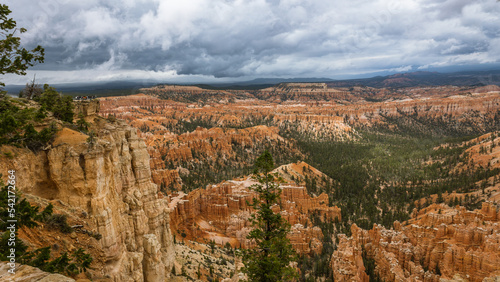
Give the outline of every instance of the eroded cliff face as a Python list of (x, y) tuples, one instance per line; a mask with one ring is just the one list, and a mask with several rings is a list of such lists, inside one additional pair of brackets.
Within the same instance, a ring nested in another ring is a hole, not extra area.
[[(143, 95), (133, 95), (124, 97), (106, 97), (101, 100), (101, 116), (115, 115), (141, 131), (141, 137), (145, 139), (151, 158), (151, 166), (154, 182), (170, 191), (178, 191), (182, 186), (181, 174), (186, 175), (189, 171), (207, 169), (218, 172), (235, 168), (243, 170), (252, 166), (252, 162), (261, 152), (263, 148), (271, 148), (275, 150), (274, 154), (277, 158), (292, 159), (304, 159), (293, 140), (282, 135), (283, 132), (296, 132), (318, 139), (331, 137), (341, 140), (350, 140), (355, 133), (351, 127), (344, 123), (344, 119), (326, 112), (318, 113), (315, 107), (310, 108), (308, 104), (288, 105), (278, 105), (254, 99), (239, 100), (233, 103), (211, 103), (204, 105), (196, 103), (184, 103)], [(315, 113), (303, 114), (311, 110)]]
[(169, 223), (169, 212), (167, 200), (158, 197), (158, 186), (151, 181), (151, 173), (148, 154), (145, 143), (137, 135), (137, 130), (122, 121), (111, 123), (98, 117), (92, 127), (98, 134), (94, 141), (89, 142), (87, 135), (65, 128), (59, 132), (51, 148), (36, 155), (29, 151), (17, 149), (14, 159), (1, 158), (0, 165), (1, 170), (16, 169), (19, 182), (19, 189), (25, 193), (52, 200), (58, 200), (78, 211), (85, 213), (102, 237), (98, 243), (105, 256), (102, 274), (114, 281), (161, 281), (167, 277), (171, 271), (175, 254)]
[[(255, 211), (246, 203), (258, 196), (248, 187), (258, 183), (249, 176), (242, 178), (223, 182), (219, 184), (210, 186), (205, 189), (198, 189), (188, 194), (182, 193), (175, 194), (171, 196), (170, 208), (172, 209), (171, 218), (171, 226), (179, 241), (184, 237), (201, 242), (214, 240), (217, 244), (222, 245), (229, 243), (235, 247), (249, 248), (253, 246), (251, 241), (246, 238), (252, 227), (248, 217)], [(325, 193), (313, 198), (308, 195), (305, 187), (291, 182), (282, 184), (281, 207), (276, 206), (275, 211), (280, 213), (293, 226), (288, 237), (296, 250), (300, 253), (320, 253), (322, 245), (321, 240), (323, 235), (320, 228), (311, 224), (310, 215), (317, 214), (321, 220), (334, 221), (336, 217), (340, 221), (341, 217), (339, 207), (328, 207), (329, 198)], [(275, 170), (282, 174), (284, 167), (288, 167), (290, 174), (299, 176), (299, 172), (292, 172), (291, 165), (286, 165)], [(298, 167), (309, 166), (302, 162), (294, 165)]]
[(367, 258), (374, 259), (376, 266), (375, 271), (384, 281), (446, 281), (450, 280), (481, 281), (492, 279), (500, 279), (500, 230), (499, 225), (500, 211), (496, 203), (485, 202), (480, 210), (468, 211), (463, 207), (451, 208), (443, 204), (435, 204), (414, 213), (413, 218), (403, 225), (398, 222), (394, 222), (394, 229), (388, 230), (379, 225), (375, 225), (370, 231), (362, 230), (355, 225), (351, 227), (352, 236), (348, 238), (344, 235), (339, 236), (339, 244), (332, 257), (332, 266), (336, 281), (368, 281), (364, 271), (362, 253), (364, 248)]

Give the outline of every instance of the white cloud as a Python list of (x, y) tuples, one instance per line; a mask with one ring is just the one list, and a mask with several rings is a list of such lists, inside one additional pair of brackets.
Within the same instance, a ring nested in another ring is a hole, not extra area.
[(120, 28), (121, 24), (119, 20), (113, 16), (110, 10), (103, 7), (98, 8), (86, 11), (83, 11), (76, 17), (83, 27), (82, 34), (85, 34), (86, 37), (92, 37), (96, 36), (102, 38), (104, 38), (120, 32)]

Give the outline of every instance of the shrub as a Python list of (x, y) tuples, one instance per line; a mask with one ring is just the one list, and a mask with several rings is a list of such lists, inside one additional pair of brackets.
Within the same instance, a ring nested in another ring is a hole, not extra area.
[(52, 216), (53, 212), (53, 206), (50, 202), (45, 209), (40, 213), (38, 215), (36, 218), (37, 220), (42, 222), (46, 222), (48, 218)]
[[(30, 227), (34, 227), (38, 225), (34, 220), (38, 212), (38, 207), (30, 205), (28, 201), (24, 197), (22, 200), (17, 192), (15, 195), (15, 206), (17, 222), (17, 228), (24, 226)], [(0, 190), (0, 218), (5, 219), (11, 218), (11, 213), (9, 213), (9, 209), (13, 207), (8, 205), (13, 203), (8, 201), (9, 196), (8, 191), (8, 186), (3, 185), (3, 182), (0, 181), (0, 186), (3, 186)], [(0, 221), (0, 230), (6, 230), (8, 223), (5, 221)]]
[(73, 111), (74, 107), (73, 102), (71, 96), (62, 95), (55, 90), (55, 88), (51, 87), (47, 84), (45, 84), (43, 93), (38, 97), (33, 99), (41, 104), (40, 105), (49, 111), (53, 112), (54, 117), (67, 122), (72, 123), (74, 114)]
[(117, 119), (115, 115), (113, 114), (109, 114), (111, 115), (108, 115), (107, 119), (108, 121), (113, 123), (116, 122)]
[[(8, 245), (10, 237), (10, 232), (4, 232), (0, 238), (0, 261), (7, 261), (10, 259), (6, 257), (10, 254), (10, 248), (12, 248)], [(21, 258), (25, 253), (28, 247), (24, 244), (22, 240), (19, 239), (19, 237), (16, 231), (15, 242), (15, 247), (16, 245), (15, 252), (16, 258)]]
[(40, 121), (47, 117), (47, 113), (45, 107), (43, 106), (41, 106), (37, 111), (35, 114), (35, 118), (34, 116), (35, 121)]
[(86, 254), (85, 252), (86, 251), (81, 248), (80, 248), (74, 252), (73, 255), (75, 262), (75, 264), (80, 272), (85, 272), (90, 266), (93, 259), (90, 254)]
[(68, 225), (67, 220), (67, 216), (62, 214), (53, 214), (49, 216), (48, 216), (46, 220), (44, 221), (47, 225), (50, 228), (54, 228), (58, 229), (62, 232), (64, 233), (68, 233), (72, 232), (73, 229)]
[(32, 124), (27, 124), (24, 128), (24, 133), (23, 140), (26, 147), (35, 152), (39, 151), (41, 149), (48, 144), (52, 140), (55, 135), (57, 131), (55, 124), (51, 124), (51, 126), (43, 129), (39, 132), (37, 132)]
[(13, 153), (9, 151), (5, 152), (3, 152), (4, 156), (8, 158), (9, 159), (13, 159), (14, 157)]
[(39, 121), (46, 117), (46, 106), (41, 106), (37, 111), (33, 108), (20, 108), (11, 102), (12, 99), (4, 98), (0, 100), (0, 144), (11, 144), (17, 146), (25, 146), (36, 152), (45, 146), (51, 141), (58, 128), (53, 124), (39, 132), (36, 131), (33, 124), (34, 121)]
[(79, 115), (79, 119), (77, 121), (77, 129), (82, 132), (85, 133), (89, 132), (88, 131), (89, 126), (90, 126), (88, 122), (85, 121), (83, 114), (80, 113)]

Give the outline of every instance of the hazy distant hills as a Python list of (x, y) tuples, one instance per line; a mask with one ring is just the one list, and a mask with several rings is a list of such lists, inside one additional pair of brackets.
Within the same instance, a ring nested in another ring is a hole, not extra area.
[(378, 76), (370, 78), (344, 80), (340, 80), (328, 83), (329, 86), (336, 87), (369, 86), (369, 87), (382, 88), (386, 87), (393, 88), (423, 86), (439, 86), (444, 85), (467, 86), (500, 85), (500, 70), (494, 70), (492, 71), (475, 71), (448, 73), (428, 72), (419, 72), (401, 73), (385, 76)]
[[(328, 78), (261, 78), (233, 83), (193, 84), (203, 88), (216, 89), (257, 89), (269, 87), (280, 83), (301, 82), (325, 82), (331, 87), (342, 87), (365, 86), (379, 88), (392, 88), (426, 86), (439, 86), (444, 85), (467, 86), (500, 85), (500, 70), (493, 70), (489, 71), (469, 71), (450, 73), (426, 72), (417, 72), (401, 73), (384, 76), (377, 76), (369, 78), (340, 80), (336, 80)], [(65, 94), (78, 95), (87, 93), (102, 96), (128, 95), (137, 93), (140, 88), (150, 87), (155, 85), (162, 84), (158, 81), (147, 81), (143, 80), (139, 81), (129, 80), (131, 81), (117, 81), (101, 82), (82, 84), (59, 84), (51, 85)], [(4, 88), (12, 95), (16, 95), (25, 85), (8, 85)], [(168, 84), (176, 84), (173, 81)]]
[(335, 80), (328, 78), (266, 78), (258, 78), (249, 81), (245, 81), (233, 83), (215, 84), (196, 84), (196, 86), (207, 89), (220, 89), (247, 90), (260, 89), (270, 87), (280, 83), (290, 83), (299, 82), (303, 83), (334, 82)]
[(491, 71), (469, 71), (450, 73), (428, 72), (424, 71), (394, 74), (385, 76), (377, 76), (369, 78), (340, 80), (336, 80), (328, 78), (292, 78), (288, 79), (272, 78), (260, 78), (249, 81), (227, 84), (211, 84), (212, 87), (222, 88), (226, 87), (231, 88), (249, 86), (253, 88), (261, 86), (262, 88), (280, 83), (301, 82), (324, 82), (333, 87), (341, 87), (364, 86), (379, 88), (393, 88), (423, 86), (439, 86), (444, 85), (467, 86), (500, 85), (500, 70), (493, 70)]
[(279, 78), (257, 78), (259, 79), (250, 80), (252, 81), (241, 82), (241, 84), (253, 85), (260, 84), (274, 84), (285, 83), (302, 82), (307, 83), (326, 82), (330, 82), (335, 81), (334, 79), (326, 78), (291, 78), (287, 79)]
[[(116, 96), (136, 94), (140, 88), (149, 87), (159, 84), (158, 82), (150, 81), (135, 81), (113, 81), (105, 82), (83, 83), (50, 84), (50, 86), (55, 87), (60, 92), (67, 95), (74, 95), (89, 94), (101, 96)], [(23, 85), (8, 85), (4, 88), (12, 95), (17, 95), (22, 88), (26, 87)]]
[[(156, 80), (141, 80), (139, 81), (132, 80), (128, 81), (112, 81), (106, 82), (84, 83), (50, 84), (59, 91), (71, 95), (78, 95), (88, 93), (101, 96), (114, 96), (129, 95), (138, 93), (140, 88), (145, 88), (154, 86), (162, 83)], [(231, 83), (223, 83), (203, 84), (191, 83), (193, 84), (169, 82), (166, 84), (196, 85), (202, 88), (213, 89), (257, 89), (269, 87), (284, 82), (307, 82), (311, 83), (316, 82), (332, 82), (335, 80), (328, 78), (290, 78), (286, 79), (280, 78), (259, 78), (254, 80)], [(22, 88), (26, 87), (23, 85), (8, 85), (4, 88), (12, 95), (17, 95)]]

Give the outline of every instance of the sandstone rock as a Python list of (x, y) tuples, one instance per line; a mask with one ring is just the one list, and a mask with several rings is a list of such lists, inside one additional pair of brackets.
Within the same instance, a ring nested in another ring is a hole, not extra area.
[(339, 234), (339, 243), (339, 247), (332, 257), (331, 265), (334, 273), (335, 281), (362, 281), (366, 282), (369, 281), (369, 277), (366, 275), (361, 254), (361, 247), (351, 243), (352, 239), (348, 238), (343, 234)]
[(78, 119), (81, 113), (84, 117), (97, 115), (99, 113), (100, 109), (100, 104), (98, 100), (85, 100), (83, 101), (75, 101), (74, 106), (75, 104), (75, 108), (74, 111), (75, 115), (73, 116)]
[(55, 274), (42, 271), (40, 269), (26, 265), (16, 264), (15, 273), (13, 274), (9, 273), (10, 266), (4, 262), (0, 262), (0, 281), (25, 282), (39, 281), (42, 282), (74, 282), (75, 280), (60, 274)]
[(438, 205), (434, 204), (422, 210), (414, 217), (404, 224), (395, 224), (396, 230), (388, 230), (377, 224), (370, 231), (362, 230), (355, 225), (351, 227), (352, 237), (339, 236), (340, 242), (336, 251), (332, 257), (332, 265), (335, 275), (335, 279), (344, 279), (347, 272), (354, 281), (360, 281), (364, 278), (355, 277), (355, 270), (364, 268), (358, 263), (359, 259), (346, 250), (357, 250), (364, 246), (368, 256), (376, 261), (376, 271), (380, 277), (386, 281), (442, 281), (466, 278), (467, 281), (483, 281), (483, 279), (494, 279), (499, 276), (500, 262), (500, 231), (497, 217), (491, 216), (491, 210), (497, 210), (497, 205), (486, 202), (481, 209), (471, 212), (462, 208), (451, 208), (442, 204)]
[[(57, 199), (61, 202), (85, 212), (103, 238), (98, 242), (106, 255), (106, 264), (102, 271), (116, 281), (157, 281), (165, 278), (171, 271), (175, 255), (169, 223), (169, 211), (167, 200), (158, 198), (158, 187), (151, 180), (149, 156), (145, 144), (137, 135), (137, 131), (122, 121), (111, 124), (102, 121), (100, 126), (94, 124), (98, 137), (92, 146), (84, 141), (76, 142), (65, 141), (66, 135), (72, 131), (67, 129), (57, 136), (53, 147), (36, 155), (26, 150), (14, 150), (19, 156), (13, 159), (0, 159), (0, 168), (17, 170), (18, 190), (47, 199)], [(148, 278), (144, 268), (153, 271), (154, 278)], [(157, 249), (152, 249), (150, 244), (156, 244)]]
[[(247, 248), (253, 245), (246, 237), (252, 228), (248, 219), (253, 210), (247, 203), (257, 196), (248, 188), (252, 185), (258, 183), (249, 177), (237, 180), (226, 181), (217, 185), (213, 185), (204, 189), (198, 189), (188, 194), (181, 193), (172, 195), (170, 200), (172, 230), (178, 234), (182, 231), (191, 239), (200, 241), (209, 240), (214, 240), (219, 244), (224, 245), (227, 241), (234, 246)], [(322, 218), (333, 221), (336, 217), (340, 220), (340, 209), (336, 207), (328, 207), (328, 197), (325, 193), (317, 197), (310, 197), (307, 193), (305, 187), (290, 183), (282, 184), (281, 208), (281, 214), (292, 226), (292, 230), (288, 237), (296, 250), (301, 253), (317, 253), (321, 251), (322, 243), (322, 233), (320, 228), (312, 226), (310, 215), (315, 212)]]
[(151, 281), (151, 282), (164, 280), (166, 276), (165, 275), (165, 267), (162, 260), (161, 245), (154, 234), (147, 234), (143, 236), (144, 242), (143, 241), (144, 248), (143, 270), (144, 274), (144, 281)]

